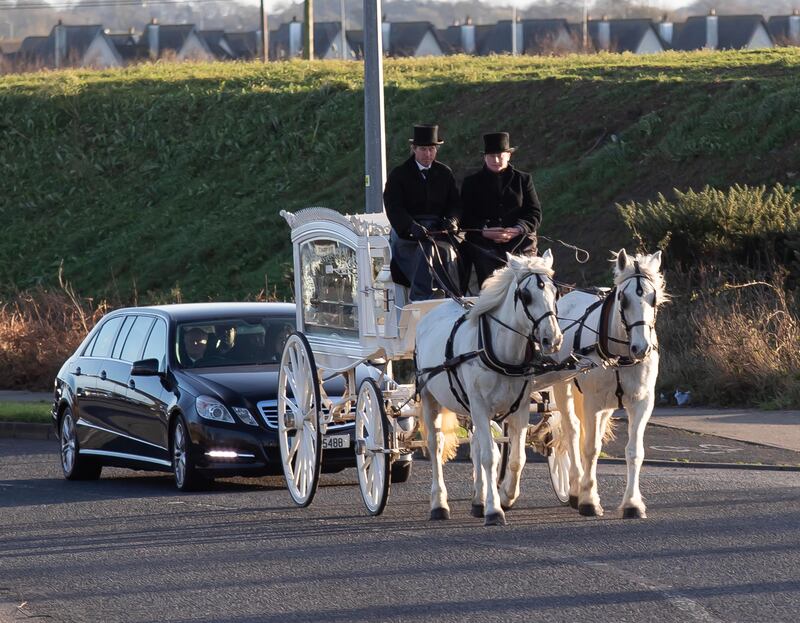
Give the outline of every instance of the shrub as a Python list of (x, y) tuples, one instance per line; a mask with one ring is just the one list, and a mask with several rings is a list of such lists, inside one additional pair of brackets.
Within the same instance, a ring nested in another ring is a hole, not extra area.
[(795, 191), (778, 185), (768, 190), (765, 186), (753, 187), (735, 185), (726, 191), (713, 189), (707, 186), (700, 191), (674, 191), (675, 198), (672, 202), (660, 193), (655, 201), (617, 205), (625, 223), (641, 247), (649, 249), (663, 249), (671, 265), (688, 270), (697, 265), (713, 265), (721, 267), (743, 265), (759, 272), (769, 274), (783, 267), (789, 271), (786, 285), (791, 288), (796, 287), (800, 278), (800, 203), (795, 196)]
[(659, 332), (661, 360), (658, 388), (669, 396), (676, 388), (691, 389), (695, 402), (729, 405), (746, 405), (770, 408), (800, 408), (800, 310), (795, 300), (787, 297), (779, 274), (770, 282), (758, 280), (743, 282), (732, 281), (730, 275), (708, 270), (697, 270), (692, 274), (670, 275), (673, 300), (659, 317)]
[(19, 293), (10, 300), (0, 303), (0, 377), (3, 389), (22, 389), (43, 390), (51, 388), (56, 374), (61, 365), (74, 351), (91, 328), (109, 310), (105, 303), (96, 304), (90, 299), (79, 299), (67, 284), (63, 284), (61, 290), (52, 291), (41, 287)]

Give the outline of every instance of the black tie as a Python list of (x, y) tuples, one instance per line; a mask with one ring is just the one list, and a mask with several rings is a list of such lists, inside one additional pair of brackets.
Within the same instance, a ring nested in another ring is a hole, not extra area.
[(424, 181), (427, 181), (427, 169), (421, 169), (420, 171), (422, 175)]

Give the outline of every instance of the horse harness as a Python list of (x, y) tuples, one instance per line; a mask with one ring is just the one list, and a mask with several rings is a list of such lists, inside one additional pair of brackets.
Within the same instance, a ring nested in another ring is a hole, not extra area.
[[(519, 332), (491, 314), (487, 313), (480, 316), (478, 324), (478, 349), (470, 352), (454, 355), (454, 341), (458, 330), (467, 319), (467, 312), (461, 315), (454, 324), (445, 346), (445, 361), (439, 365), (419, 370), (416, 375), (417, 387), (417, 395), (431, 379), (443, 371), (447, 373), (450, 390), (460, 405), (469, 413), (470, 409), (469, 399), (457, 372), (457, 368), (463, 363), (479, 357), (482, 363), (492, 371), (505, 376), (517, 378), (530, 377), (537, 373), (541, 373), (545, 364), (542, 360), (534, 335), (541, 322), (550, 316), (556, 316), (552, 311), (548, 311), (538, 318), (534, 318), (528, 309), (532, 299), (529, 291), (521, 287), (524, 281), (532, 276), (536, 276), (538, 289), (545, 289), (545, 283), (539, 273), (528, 273), (519, 280), (514, 294), (515, 306), (522, 301), (524, 313), (533, 325), (528, 335)], [(490, 319), (509, 330), (527, 339), (526, 358), (519, 364), (503, 362), (496, 355), (493, 348), (489, 326)], [(526, 379), (519, 394), (507, 412), (493, 419), (500, 422), (517, 410), (525, 395), (528, 384)], [(422, 377), (427, 374), (427, 379)]]
[[(615, 392), (619, 409), (623, 409), (622, 398), (624, 391), (620, 383), (619, 367), (636, 365), (641, 362), (626, 356), (615, 356), (610, 353), (609, 342), (613, 342), (630, 346), (630, 341), (619, 340), (609, 335), (609, 322), (615, 298), (621, 297), (623, 293), (619, 286), (632, 279), (637, 279), (636, 294), (640, 297), (644, 295), (641, 279), (649, 280), (652, 285), (652, 280), (641, 272), (638, 260), (634, 260), (635, 273), (613, 287), (609, 292), (595, 291), (590, 292), (600, 299), (587, 308), (582, 316), (564, 329), (563, 333), (578, 324), (573, 340), (573, 353), (584, 357), (596, 352), (605, 364), (615, 368), (615, 373), (617, 385)], [(622, 323), (629, 338), (632, 329), (637, 326), (647, 326), (652, 331), (655, 327), (642, 320), (629, 324), (625, 316), (624, 307), (621, 303), (619, 309)], [(583, 348), (580, 346), (583, 328), (597, 333), (598, 341)], [(599, 324), (597, 332), (586, 326), (589, 315), (601, 306)], [(654, 297), (654, 313), (657, 313), (657, 301)], [(575, 384), (578, 390), (582, 392), (577, 379), (574, 379)], [(658, 351), (658, 345), (654, 344), (653, 349)]]

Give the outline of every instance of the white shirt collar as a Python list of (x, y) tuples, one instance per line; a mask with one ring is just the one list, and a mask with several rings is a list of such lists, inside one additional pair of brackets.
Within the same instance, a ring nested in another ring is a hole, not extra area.
[(420, 171), (426, 171), (430, 170), (430, 167), (425, 167), (415, 160), (415, 163)]

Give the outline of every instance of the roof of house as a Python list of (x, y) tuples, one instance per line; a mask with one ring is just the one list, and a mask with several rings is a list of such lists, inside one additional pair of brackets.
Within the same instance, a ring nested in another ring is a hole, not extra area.
[[(168, 50), (177, 53), (183, 48), (187, 40), (196, 30), (194, 24), (164, 24), (158, 26), (158, 37), (159, 55)], [(145, 28), (139, 43), (147, 49), (150, 47), (150, 35), (151, 29), (149, 26)], [(202, 37), (198, 37), (202, 45), (208, 48)]]
[(441, 46), (444, 52), (448, 54), (457, 54), (463, 52), (461, 36), (461, 25), (452, 25), (442, 29), (437, 29), (437, 35)]
[(389, 42), (389, 54), (392, 56), (410, 56), (414, 54), (425, 37), (429, 32), (433, 37), (441, 49), (437, 31), (431, 23), (427, 21), (417, 21), (413, 22), (391, 22)]
[(231, 47), (227, 40), (226, 33), (220, 29), (218, 30), (208, 30), (198, 31), (198, 34), (215, 57), (219, 60), (231, 60), (235, 58)]
[(24, 38), (18, 50), (18, 57), (28, 57), (37, 56), (41, 53), (44, 54), (44, 48), (46, 47), (48, 40), (48, 36), (31, 36)]
[(106, 34), (106, 36), (115, 47), (117, 52), (124, 61), (133, 61), (138, 60), (147, 56), (147, 48), (137, 43), (133, 35), (129, 33), (117, 33), (115, 34)]
[(226, 38), (237, 59), (251, 59), (257, 57), (260, 44), (258, 31), (245, 31), (243, 32), (226, 33)]
[[(339, 34), (341, 29), (341, 22), (314, 22), (314, 45), (315, 57), (321, 57), (326, 55), (330, 47), (335, 41)], [(272, 57), (277, 57), (277, 50), (280, 49), (288, 50), (290, 43), (290, 27), (291, 23), (302, 23), (300, 22), (281, 23), (277, 30), (271, 31), (269, 39), (270, 52)], [(350, 35), (352, 31), (347, 31), (348, 42), (350, 39)]]
[[(635, 52), (639, 47), (647, 33), (651, 31), (661, 40), (657, 33), (652, 21), (648, 19), (617, 19), (607, 20), (610, 25), (610, 43), (612, 51), (621, 52)], [(600, 48), (598, 33), (600, 24), (604, 20), (590, 20), (588, 25), (590, 38), (596, 48)]]
[(738, 49), (746, 47), (759, 27), (764, 27), (766, 30), (766, 24), (762, 15), (733, 15), (731, 16), (720, 16), (719, 20), (718, 41), (718, 47), (721, 49)]
[[(758, 27), (766, 25), (761, 15), (724, 15), (717, 16), (718, 32), (718, 41), (717, 48), (722, 49), (735, 49), (744, 48), (750, 41)], [(677, 50), (695, 50), (704, 48), (707, 44), (706, 35), (706, 22), (707, 16), (691, 16), (682, 24), (674, 24), (673, 48)]]
[[(517, 43), (519, 52), (538, 52), (546, 50), (548, 45), (563, 34), (570, 35), (571, 30), (567, 20), (558, 18), (556, 19), (526, 19), (519, 22), (522, 27), (522, 41)], [(500, 20), (494, 25), (480, 26), (476, 28), (476, 47), (481, 55), (511, 53), (511, 20)]]

